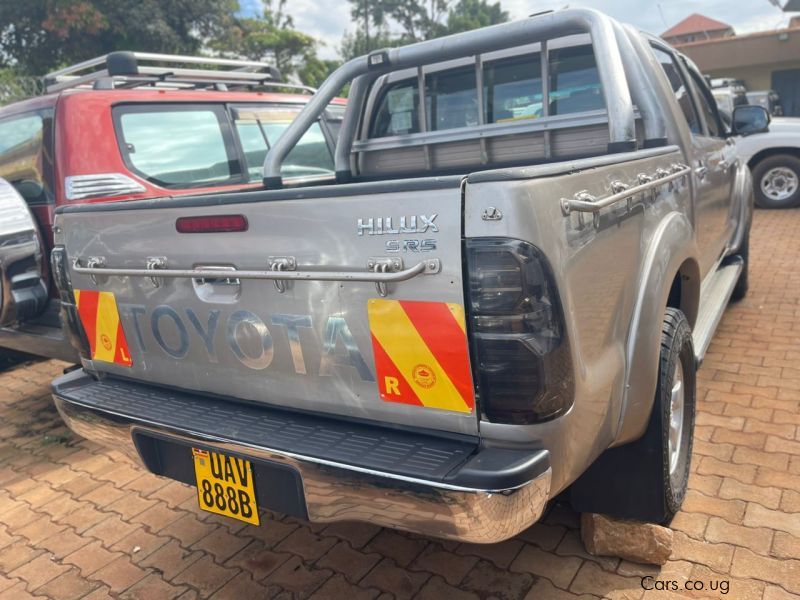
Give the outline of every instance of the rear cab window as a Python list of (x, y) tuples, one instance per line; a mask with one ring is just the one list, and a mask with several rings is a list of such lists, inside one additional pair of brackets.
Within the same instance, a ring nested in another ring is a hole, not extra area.
[[(162, 187), (174, 189), (221, 186), (261, 182), (261, 172), (266, 152), (299, 113), (300, 107), (284, 108), (276, 105), (174, 104), (127, 104), (114, 107), (113, 114), (120, 150), (127, 167), (140, 177)], [(305, 135), (284, 163), (283, 171), (285, 178), (333, 177), (334, 172), (331, 144), (319, 123), (315, 124)]]
[[(559, 115), (600, 110), (605, 110), (605, 105), (592, 46), (580, 45), (552, 50), (548, 53), (549, 101), (548, 112), (543, 108), (542, 59), (539, 52), (486, 61), (482, 66), (483, 90), (483, 123), (488, 124), (539, 118), (546, 115)], [(473, 65), (425, 74), (425, 131), (438, 131), (476, 126), (480, 124), (476, 71)], [(421, 129), (418, 78), (409, 78), (391, 84), (383, 92), (369, 130), (369, 137), (374, 138), (420, 133)]]
[[(263, 164), (268, 150), (297, 116), (299, 109), (258, 106), (234, 106), (232, 112), (235, 128), (241, 144), (245, 159), (248, 181), (261, 181)], [(314, 123), (295, 146), (284, 161), (282, 169), (283, 177), (288, 179), (299, 178), (332, 177), (335, 173), (330, 143), (326, 136), (320, 123)]]

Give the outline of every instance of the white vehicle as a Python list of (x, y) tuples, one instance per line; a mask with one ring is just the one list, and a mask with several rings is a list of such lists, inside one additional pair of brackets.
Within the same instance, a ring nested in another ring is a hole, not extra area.
[(737, 147), (741, 161), (750, 165), (753, 177), (756, 205), (763, 208), (790, 208), (800, 206), (800, 118), (777, 117), (772, 119), (767, 133), (760, 133), (742, 137), (737, 140)]

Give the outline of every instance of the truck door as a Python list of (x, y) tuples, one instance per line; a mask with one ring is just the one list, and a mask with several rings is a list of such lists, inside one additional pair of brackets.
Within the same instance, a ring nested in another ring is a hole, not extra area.
[(701, 273), (704, 277), (721, 255), (729, 238), (729, 213), (733, 174), (732, 166), (735, 150), (722, 139), (719, 121), (704, 117), (708, 110), (716, 117), (716, 112), (710, 106), (701, 104), (703, 115), (696, 105), (701, 93), (692, 93), (696, 89), (690, 82), (688, 73), (675, 54), (665, 46), (653, 44), (653, 52), (665, 72), (690, 131), (689, 159), (693, 170), (695, 194), (695, 227), (700, 258)]
[(724, 129), (711, 93), (700, 74), (691, 65), (685, 65), (689, 78), (689, 86), (693, 92), (703, 125), (699, 134), (693, 134), (696, 146), (700, 152), (705, 154), (703, 165), (712, 190), (711, 199), (703, 198), (704, 204), (698, 211), (699, 233), (715, 246), (710, 258), (718, 258), (724, 250), (734, 231), (739, 207), (732, 206), (732, 197), (735, 174), (736, 149), (724, 136)]

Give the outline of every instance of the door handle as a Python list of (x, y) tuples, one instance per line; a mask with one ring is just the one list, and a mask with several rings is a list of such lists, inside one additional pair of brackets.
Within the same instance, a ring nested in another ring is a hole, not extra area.
[(695, 173), (700, 180), (704, 180), (708, 172), (708, 167), (701, 163), (694, 169)]

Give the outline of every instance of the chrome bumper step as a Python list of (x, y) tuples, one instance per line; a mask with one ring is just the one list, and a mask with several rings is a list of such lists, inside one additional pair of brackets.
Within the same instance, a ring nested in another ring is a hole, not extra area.
[(307, 517), (314, 522), (364, 521), (423, 534), (471, 542), (498, 542), (513, 536), (539, 519), (548, 499), (551, 476), (549, 453), (541, 449), (482, 448), (474, 437), (405, 430), (343, 420), (162, 388), (109, 377), (98, 380), (78, 369), (53, 381), (54, 403), (69, 427), (81, 436), (123, 452), (158, 473), (141, 453), (141, 438), (159, 440), (186, 448), (196, 446), (249, 458), (260, 463), (286, 467), (299, 474)]
[(743, 266), (741, 259), (737, 258), (721, 266), (702, 283), (698, 317), (693, 332), (693, 338), (695, 357), (698, 365), (702, 362), (740, 276)]

